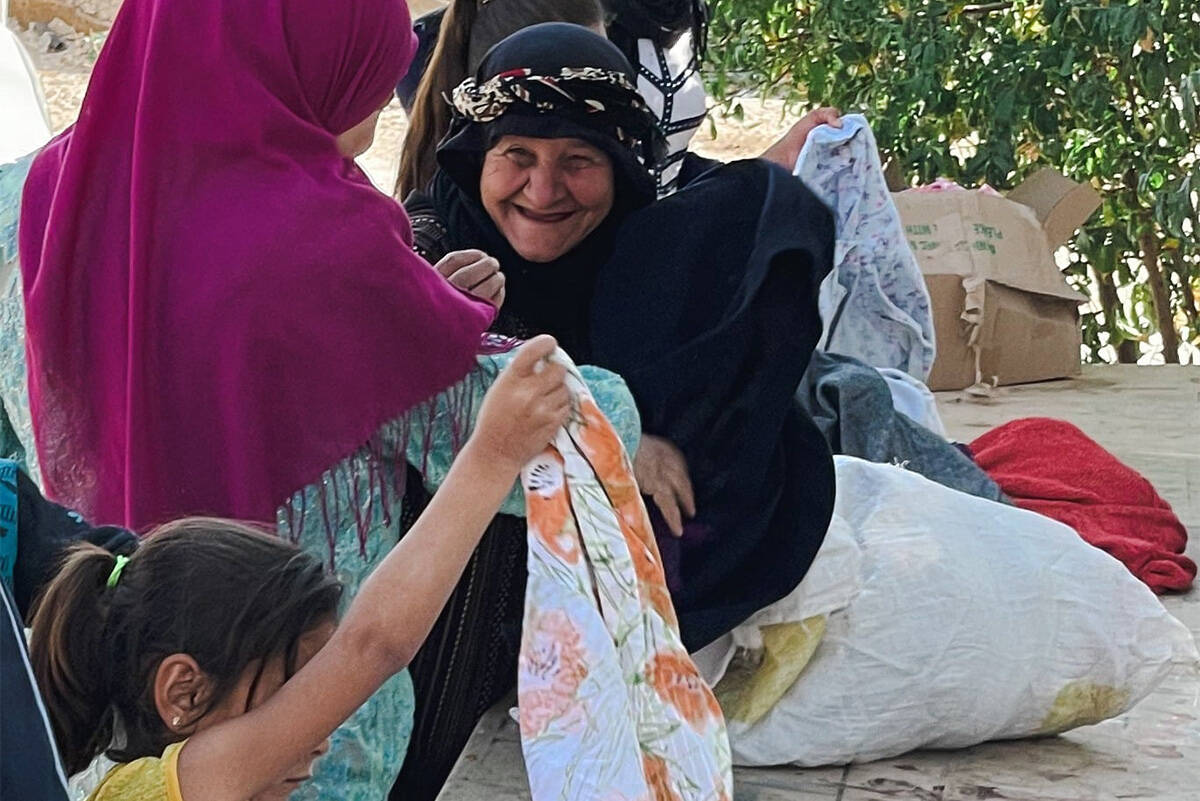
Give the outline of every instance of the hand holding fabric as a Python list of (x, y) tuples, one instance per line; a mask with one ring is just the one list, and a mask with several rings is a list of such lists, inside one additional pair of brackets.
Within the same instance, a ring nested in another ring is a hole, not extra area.
[(685, 457), (679, 449), (668, 440), (646, 434), (643, 438), (633, 461), (634, 475), (642, 494), (652, 496), (673, 536), (682, 537), (684, 520), (696, 516), (694, 494)]
[(450, 252), (435, 265), (435, 269), (453, 285), (491, 304), (497, 309), (502, 307), (505, 297), (506, 278), (500, 267), (498, 260), (479, 250), (472, 249)]
[(560, 427), (565, 423), (572, 407), (566, 383), (566, 367), (550, 359), (558, 348), (555, 338), (544, 334), (522, 345), (512, 362), (500, 375), (485, 396), (476, 427), (468, 446), (480, 453), (486, 462), (511, 471), (514, 479), (528, 461), (545, 449)]
[(780, 165), (790, 172), (794, 169), (802, 149), (810, 133), (819, 126), (825, 124), (835, 128), (842, 128), (841, 111), (834, 107), (821, 107), (806, 114), (782, 137), (762, 154), (762, 158)]

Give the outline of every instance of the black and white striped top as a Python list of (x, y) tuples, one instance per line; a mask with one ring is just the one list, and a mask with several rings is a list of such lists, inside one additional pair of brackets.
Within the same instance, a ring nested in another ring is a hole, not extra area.
[(693, 33), (687, 30), (669, 47), (660, 46), (650, 39), (637, 39), (638, 90), (659, 119), (668, 144), (667, 156), (654, 170), (659, 197), (671, 194), (677, 187), (680, 169), (692, 138), (707, 116), (707, 98), (700, 74), (700, 64)]

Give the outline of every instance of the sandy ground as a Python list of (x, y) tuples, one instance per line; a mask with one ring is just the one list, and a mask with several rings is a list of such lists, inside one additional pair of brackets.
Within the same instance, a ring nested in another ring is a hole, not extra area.
[[(47, 23), (34, 23), (24, 26), (13, 19), (9, 23), (19, 34), (37, 68), (49, 109), (52, 126), (57, 133), (75, 120), (86, 89), (88, 78), (103, 43), (104, 33), (78, 33), (59, 18)], [(780, 103), (747, 98), (743, 103), (745, 114), (741, 121), (725, 117), (716, 109), (711, 115), (713, 125), (704, 125), (693, 140), (693, 149), (703, 155), (724, 160), (758, 155), (787, 128)], [(379, 187), (389, 192), (394, 183), (408, 120), (398, 102), (392, 102), (381, 117), (375, 144), (359, 161)], [(436, 6), (437, 0), (411, 0), (415, 14)]]

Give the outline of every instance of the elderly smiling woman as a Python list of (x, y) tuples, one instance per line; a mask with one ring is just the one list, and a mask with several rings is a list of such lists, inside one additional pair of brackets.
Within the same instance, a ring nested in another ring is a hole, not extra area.
[(519, 337), (551, 332), (579, 363), (594, 363), (622, 374), (634, 394), (644, 433), (633, 463), (640, 490), (654, 501), (650, 507), (686, 645), (699, 648), (798, 585), (822, 540), (832, 508), (833, 481), (830, 451), (793, 397), (820, 333), (816, 289), (831, 267), (833, 227), (828, 210), (783, 169), (761, 159), (716, 166), (670, 197), (659, 201), (649, 166), (657, 163), (664, 144), (653, 114), (633, 87), (634, 71), (614, 44), (580, 26), (549, 23), (526, 28), (502, 41), (486, 55), (475, 77), (462, 83), (452, 95), (457, 119), (437, 152), (440, 168), (427, 191), (408, 197), (416, 247), (449, 281), (500, 307), (493, 330)]
[[(664, 145), (654, 117), (631, 86), (631, 67), (615, 46), (585, 28), (563, 23), (547, 23), (520, 30), (488, 53), (479, 72), (480, 80), (468, 79), (453, 93), (458, 120), (438, 150), (439, 169), (427, 193), (413, 193), (405, 203), (413, 219), (415, 247), (455, 284), (500, 306), (496, 331), (524, 337), (536, 330), (559, 330), (565, 337), (561, 345), (582, 363), (590, 357), (584, 323), (596, 270), (608, 257), (619, 225), (629, 213), (654, 201), (655, 186), (644, 164), (653, 163)], [(558, 104), (573, 96), (579, 102)]]

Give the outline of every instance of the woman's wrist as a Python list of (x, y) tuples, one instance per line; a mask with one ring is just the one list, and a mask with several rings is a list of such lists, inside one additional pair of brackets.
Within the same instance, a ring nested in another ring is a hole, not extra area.
[(455, 466), (461, 465), (461, 472), (468, 475), (475, 481), (480, 481), (503, 488), (505, 495), (519, 477), (524, 465), (510, 458), (493, 448), (479, 441), (477, 437), (471, 436), (455, 460)]
[(795, 162), (799, 155), (798, 151), (789, 140), (789, 136), (786, 135), (765, 150), (759, 158), (772, 162), (790, 171), (794, 168)]

